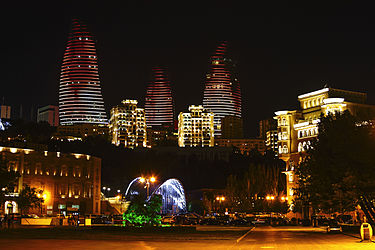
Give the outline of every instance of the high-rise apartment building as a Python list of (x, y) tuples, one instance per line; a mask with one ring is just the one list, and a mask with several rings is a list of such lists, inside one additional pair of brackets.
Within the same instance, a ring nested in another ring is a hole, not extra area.
[(121, 145), (128, 148), (142, 147), (146, 147), (146, 125), (145, 112), (143, 108), (138, 108), (137, 106), (138, 102), (135, 100), (124, 100), (121, 105), (116, 106), (111, 109), (111, 114), (109, 127), (110, 131), (111, 139), (112, 143), (118, 146)]
[(47, 122), (52, 126), (58, 127), (59, 123), (58, 106), (48, 105), (37, 109), (37, 122), (39, 122), (43, 121)]
[(272, 130), (276, 130), (277, 128), (277, 123), (275, 119), (271, 118), (263, 120), (261, 120), (259, 122), (259, 138), (266, 139), (266, 135), (268, 131)]
[(265, 142), (266, 150), (269, 150), (274, 152), (277, 157), (278, 153), (278, 134), (277, 129), (273, 130), (268, 130), (266, 133), (266, 137)]
[(192, 104), (189, 108), (189, 112), (181, 112), (178, 117), (178, 145), (181, 147), (214, 147), (214, 114), (208, 111), (201, 105), (196, 106)]
[(234, 116), (226, 116), (221, 119), (221, 138), (232, 139), (242, 139), (243, 137), (243, 122), (242, 118)]
[(86, 123), (95, 124), (106, 124), (108, 123), (104, 105), (99, 77), (98, 64), (95, 41), (93, 37), (89, 32), (84, 24), (78, 20), (73, 20), (71, 33), (70, 33), (63, 59), (60, 78), (59, 99), (59, 119), (61, 125), (66, 125)]
[(11, 106), (4, 105), (0, 105), (0, 118), (3, 119), (10, 119), (11, 117)]
[(210, 60), (210, 71), (206, 76), (205, 87), (204, 91), (203, 104), (204, 107), (215, 114), (214, 122), (215, 130), (215, 136), (220, 137), (221, 135), (221, 119), (229, 115), (240, 117), (242, 116), (242, 103), (240, 85), (235, 74), (235, 65), (232, 60), (227, 57), (227, 45), (224, 41), (218, 48)]
[(152, 69), (152, 79), (147, 88), (145, 102), (145, 112), (147, 123), (147, 128), (158, 129), (174, 129), (174, 105), (171, 87), (170, 81), (169, 80), (165, 69), (160, 67), (156, 67)]

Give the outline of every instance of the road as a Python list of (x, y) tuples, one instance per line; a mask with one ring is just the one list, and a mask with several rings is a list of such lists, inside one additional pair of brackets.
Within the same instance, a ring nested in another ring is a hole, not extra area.
[(326, 234), (323, 230), (318, 228), (298, 227), (272, 227), (264, 226), (262, 227), (257, 227), (248, 231), (239, 231), (239, 228), (232, 228), (233, 232), (228, 231), (227, 227), (201, 227), (198, 232), (193, 233), (173, 234), (136, 234), (128, 235), (124, 232), (120, 234), (115, 235), (111, 232), (99, 233), (89, 232), (79, 235), (80, 232), (68, 232), (62, 235), (58, 234), (47, 235), (46, 231), (39, 231), (39, 235), (22, 233), (18, 234), (1, 235), (4, 231), (0, 233), (0, 249), (51, 249), (55, 250), (64, 249), (203, 249), (205, 250), (212, 249), (284, 249), (297, 250), (301, 249), (305, 250), (316, 249), (375, 249), (375, 243), (360, 243), (358, 238), (352, 236), (341, 234)]
[(273, 227), (265, 226), (263, 227), (257, 227), (253, 230), (236, 245), (236, 249), (273, 249), (308, 250), (312, 249), (316, 250), (321, 249), (338, 249), (342, 250), (347, 249), (353, 250), (354, 249), (375, 249), (375, 244), (364, 242), (360, 243), (360, 239), (356, 236), (338, 233), (334, 234), (327, 234), (324, 229), (307, 227)]

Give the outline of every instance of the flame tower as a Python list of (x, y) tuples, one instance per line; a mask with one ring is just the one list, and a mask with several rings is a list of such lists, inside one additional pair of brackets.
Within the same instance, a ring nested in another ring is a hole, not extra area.
[(87, 27), (78, 20), (74, 19), (64, 55), (61, 69), (59, 93), (59, 119), (61, 125), (66, 125), (86, 123), (97, 124), (108, 124), (104, 105), (98, 71), (98, 65), (94, 37), (88, 32)]
[(214, 113), (214, 120), (215, 136), (221, 136), (221, 119), (227, 116), (233, 116), (241, 118), (242, 114), (241, 105), (242, 107), (241, 92), (240, 85), (235, 74), (235, 65), (232, 60), (227, 57), (227, 43), (223, 41), (218, 47), (213, 55), (210, 59), (210, 71), (206, 76), (205, 86), (203, 100), (203, 106), (207, 109)]
[(170, 83), (165, 68), (155, 67), (152, 70), (152, 78), (151, 82), (147, 86), (145, 102), (145, 109), (146, 123), (148, 128), (156, 129), (161, 128), (173, 128), (174, 124), (174, 105)]

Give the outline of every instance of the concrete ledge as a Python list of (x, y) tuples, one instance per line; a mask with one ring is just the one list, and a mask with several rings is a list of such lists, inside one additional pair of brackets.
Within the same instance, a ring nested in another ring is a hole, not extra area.
[(52, 223), (52, 218), (22, 218), (21, 221), (21, 225), (51, 225)]

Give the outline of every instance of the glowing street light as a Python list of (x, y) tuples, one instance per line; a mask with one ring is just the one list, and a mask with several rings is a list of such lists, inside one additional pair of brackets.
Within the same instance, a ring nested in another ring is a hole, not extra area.
[(223, 196), (217, 196), (216, 199), (218, 201), (221, 203), (223, 201), (225, 201), (225, 197)]
[(274, 200), (275, 198), (275, 196), (267, 195), (266, 198), (266, 200)]
[(147, 193), (146, 199), (148, 199), (149, 195), (149, 190), (151, 183), (152, 183), (156, 182), (156, 178), (153, 176), (152, 176), (149, 178), (140, 177), (139, 179), (139, 182), (144, 183), (146, 184), (145, 189), (146, 187), (146, 195)]

